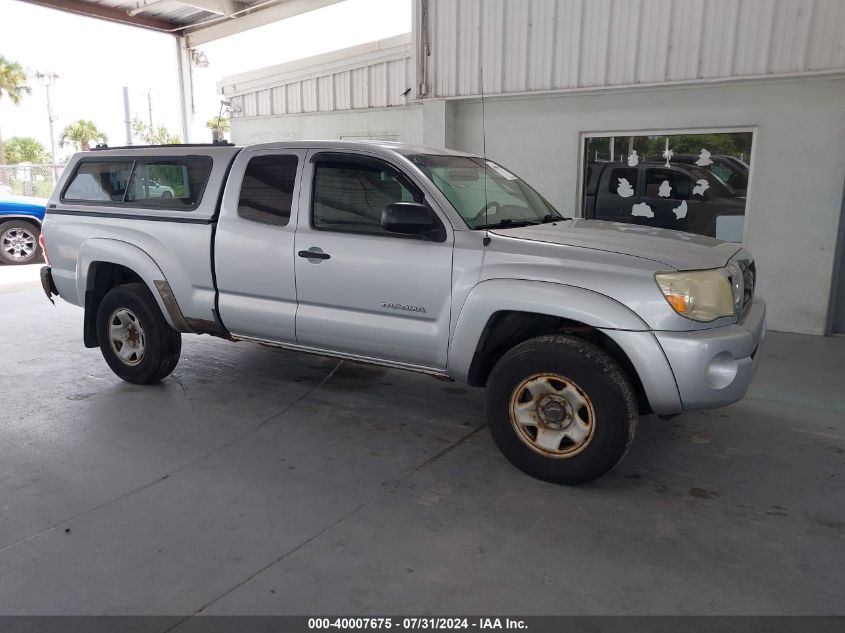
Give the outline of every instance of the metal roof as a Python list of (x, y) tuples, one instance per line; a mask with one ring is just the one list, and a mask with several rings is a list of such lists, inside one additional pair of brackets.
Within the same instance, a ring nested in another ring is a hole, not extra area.
[[(23, 0), (30, 3), (72, 13), (188, 37), (190, 47), (243, 30), (303, 13), (335, 3), (342, 0)], [(202, 37), (198, 36), (201, 30), (206, 34)]]

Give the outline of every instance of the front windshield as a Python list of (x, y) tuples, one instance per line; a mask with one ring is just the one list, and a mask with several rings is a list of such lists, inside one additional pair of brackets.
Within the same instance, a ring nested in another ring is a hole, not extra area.
[(561, 215), (531, 187), (496, 163), (481, 158), (443, 155), (414, 155), (409, 157), (447, 198), (470, 228), (475, 229), (536, 224), (563, 219)]

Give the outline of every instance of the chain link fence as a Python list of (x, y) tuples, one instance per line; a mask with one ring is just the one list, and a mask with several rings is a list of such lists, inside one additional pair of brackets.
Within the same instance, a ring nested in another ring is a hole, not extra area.
[(13, 194), (46, 198), (50, 196), (55, 185), (64, 168), (62, 164), (47, 164), (39, 165), (18, 164), (14, 165), (0, 165), (0, 187), (8, 187)]

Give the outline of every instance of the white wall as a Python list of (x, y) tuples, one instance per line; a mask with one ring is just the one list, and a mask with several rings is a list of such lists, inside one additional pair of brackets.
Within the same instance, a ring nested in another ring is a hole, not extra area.
[(422, 0), (416, 0), (415, 38), (427, 38), (430, 55), (420, 55), (421, 44), (415, 46), (418, 63), (427, 69), (427, 97), (477, 96), (483, 67), (484, 95), (597, 86), (616, 86), (797, 73), (845, 70), (845, 2), (834, 0), (426, 0), (428, 25), (422, 25)]
[(419, 104), (411, 106), (324, 113), (255, 117), (232, 119), (231, 140), (237, 144), (246, 144), (290, 140), (335, 140), (346, 137), (375, 138), (396, 137), (399, 141), (415, 144), (423, 144), (423, 107)]
[[(769, 324), (772, 329), (813, 334), (824, 334), (845, 173), (845, 78), (752, 81), (728, 84), (611, 90), (541, 96), (485, 98), (485, 124), (488, 156), (513, 169), (551, 200), (566, 215), (578, 214), (577, 188), (580, 135), (584, 132), (660, 130), (757, 126), (750, 193), (747, 210), (747, 245), (756, 258), (759, 274), (759, 292), (769, 303)], [(480, 102), (471, 100), (455, 102), (455, 134), (449, 147), (480, 153), (482, 147)]]

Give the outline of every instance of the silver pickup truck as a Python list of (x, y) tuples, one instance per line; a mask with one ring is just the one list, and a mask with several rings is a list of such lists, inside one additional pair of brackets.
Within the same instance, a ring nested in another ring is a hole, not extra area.
[(41, 272), (45, 291), (84, 308), (83, 344), (99, 348), (111, 369), (125, 381), (142, 384), (160, 381), (176, 368), (183, 333), (205, 334), (404, 369), (486, 388), (488, 426), (497, 446), (514, 465), (537, 478), (560, 483), (586, 482), (607, 473), (621, 460), (632, 442), (640, 413), (666, 415), (727, 405), (744, 397), (760, 357), (759, 346), (765, 334), (765, 305), (754, 294), (756, 265), (742, 246), (689, 234), (636, 225), (562, 217), (541, 195), (503, 166), (479, 156), (392, 143), (320, 141), (243, 146), (219, 145), (99, 149), (73, 156), (49, 203), (43, 234), (47, 265)]

